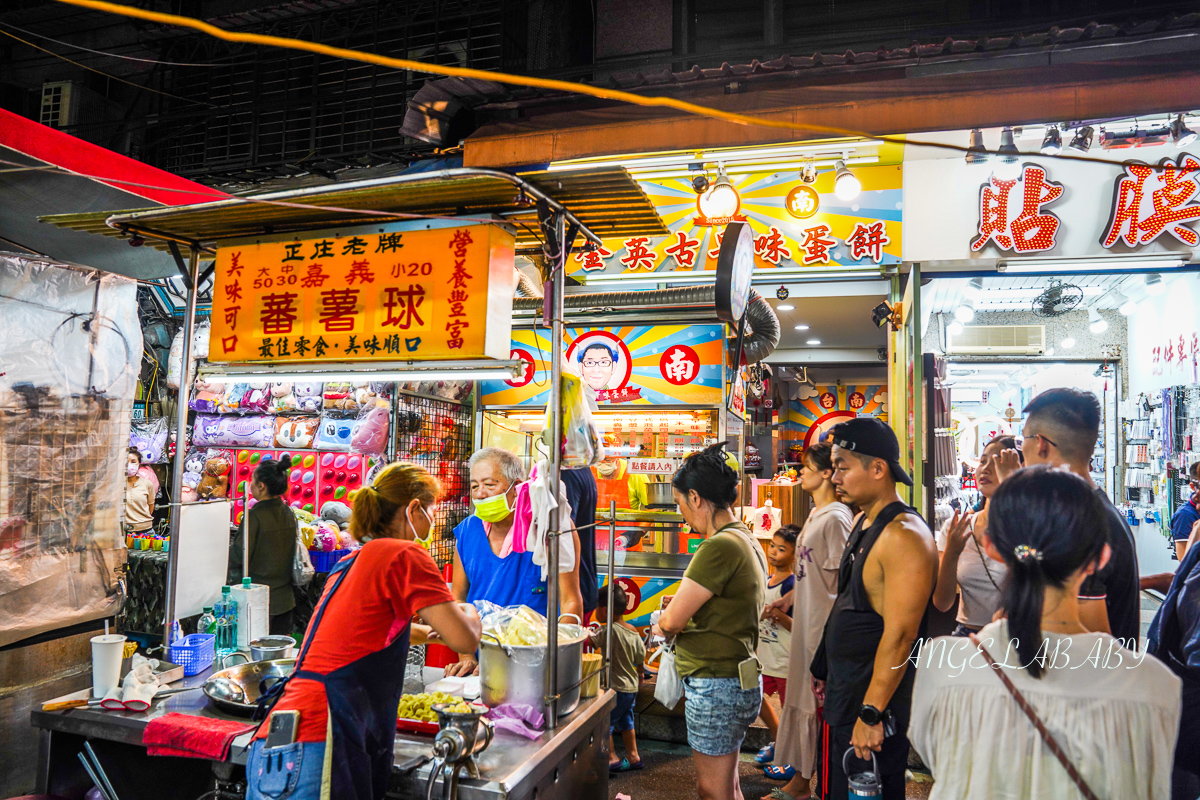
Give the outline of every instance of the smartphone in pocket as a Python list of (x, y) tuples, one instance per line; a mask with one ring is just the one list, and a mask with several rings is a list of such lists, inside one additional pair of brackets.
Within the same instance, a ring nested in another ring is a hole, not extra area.
[(751, 656), (738, 664), (738, 668), (740, 688), (744, 690), (750, 690), (760, 686), (760, 680), (761, 666), (756, 656)]
[(272, 712), (267, 736), (263, 747), (270, 748), (284, 746), (294, 743), (298, 734), (299, 712), (295, 710), (283, 710)]

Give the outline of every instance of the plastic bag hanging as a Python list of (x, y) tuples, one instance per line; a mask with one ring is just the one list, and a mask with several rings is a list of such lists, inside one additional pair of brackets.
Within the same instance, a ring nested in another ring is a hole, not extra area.
[[(602, 434), (596, 425), (593, 413), (598, 410), (595, 391), (583, 383), (579, 377), (564, 373), (561, 377), (561, 396), (563, 441), (561, 466), (571, 468), (592, 466), (605, 458)], [(541, 439), (548, 449), (552, 443), (550, 409), (547, 405)]]

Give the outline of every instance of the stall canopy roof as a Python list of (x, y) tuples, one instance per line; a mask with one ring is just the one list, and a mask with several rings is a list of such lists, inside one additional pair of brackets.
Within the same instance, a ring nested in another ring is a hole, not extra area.
[(140, 232), (156, 247), (167, 246), (151, 237), (170, 238), (182, 244), (211, 248), (227, 240), (346, 226), (398, 221), (379, 212), (396, 212), (420, 217), (499, 216), (516, 226), (517, 250), (540, 250), (536, 201), (543, 197), (563, 207), (595, 237), (651, 236), (669, 233), (647, 196), (622, 167), (549, 172), (539, 170), (514, 174), (495, 170), (452, 168), (256, 195), (169, 209), (46, 216), (41, 220), (65, 229), (118, 237)]
[(171, 255), (146, 248), (132, 248), (119, 241), (101, 241), (70, 230), (36, 225), (35, 220), (41, 215), (159, 204), (166, 206), (207, 201), (229, 196), (225, 193), (179, 177), (4, 110), (0, 109), (0, 208), (0, 249), (22, 251), (145, 280), (180, 274)]

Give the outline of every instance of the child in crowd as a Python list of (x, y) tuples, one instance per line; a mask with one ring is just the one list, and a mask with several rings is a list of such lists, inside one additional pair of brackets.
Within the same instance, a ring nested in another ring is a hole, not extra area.
[[(613, 621), (607, 619), (609, 585), (600, 587), (595, 615), (601, 626), (612, 626), (611, 687), (616, 694), (616, 705), (611, 714), (610, 749), (610, 773), (615, 773), (643, 769), (643, 764), (637, 749), (633, 712), (646, 654), (645, 646), (637, 630), (623, 619), (626, 608), (627, 594), (620, 584), (613, 584)], [(590, 636), (592, 645), (603, 652), (606, 641), (606, 627), (602, 627)], [(618, 760), (611, 734), (620, 733), (626, 752), (626, 757)]]
[[(774, 758), (774, 748), (779, 726), (779, 715), (765, 697), (770, 694), (777, 694), (782, 704), (786, 698), (792, 623), (792, 610), (784, 612), (777, 608), (771, 608), (771, 603), (792, 591), (795, 585), (794, 567), (796, 542), (799, 529), (793, 525), (786, 525), (776, 531), (768, 548), (768, 561), (773, 571), (767, 583), (766, 606), (760, 624), (757, 654), (763, 668), (763, 701), (759, 715), (768, 728), (771, 743), (760, 751), (756, 759), (760, 764), (769, 764)], [(791, 777), (791, 766), (773, 766), (767, 768), (768, 777), (785, 780)]]

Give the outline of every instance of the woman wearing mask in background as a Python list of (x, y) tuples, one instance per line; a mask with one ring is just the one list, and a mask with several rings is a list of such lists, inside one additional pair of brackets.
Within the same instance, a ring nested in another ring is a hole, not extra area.
[[(392, 774), (397, 713), (406, 668), (412, 618), (417, 614), (438, 635), (440, 641), (460, 653), (474, 652), (482, 627), (473, 607), (456, 604), (429, 552), (414, 540), (427, 541), (431, 534), (440, 485), (426, 470), (412, 464), (396, 463), (385, 468), (371, 485), (356, 494), (349, 532), (363, 547), (335, 564), (309, 626), (294, 672), (271, 714), (293, 709), (300, 713), (295, 744), (265, 749), (264, 745), (271, 717), (258, 731), (246, 768), (249, 800), (316, 800), (327, 797), (343, 800), (378, 800), (385, 796)], [(413, 643), (423, 643), (424, 636), (413, 636)]]
[[(731, 510), (738, 497), (738, 476), (725, 459), (722, 442), (687, 457), (673, 479), (674, 497), (687, 525), (706, 538), (692, 558), (674, 598), (662, 612), (653, 634), (675, 638), (675, 665), (684, 684), (687, 731), (697, 773), (699, 795), (706, 800), (741, 800), (737, 757), (747, 729), (759, 715), (762, 693), (756, 653), (767, 582), (767, 562), (761, 547)], [(754, 676), (749, 689), (741, 677), (747, 661), (754, 662), (746, 674)]]
[(1173, 748), (1180, 714), (1180, 680), (1156, 659), (1127, 650), (1110, 634), (1089, 632), (1081, 622), (1078, 593), (1084, 578), (1104, 566), (1110, 555), (1105, 508), (1094, 490), (1082, 477), (1043, 465), (1017, 471), (1003, 482), (989, 500), (990, 515), (984, 547), (995, 560), (1003, 559), (1010, 573), (1002, 601), (1008, 617), (988, 624), (970, 639), (940, 636), (920, 649), (909, 732), (913, 746), (933, 772), (934, 782), (930, 800), (969, 798), (1027, 798), (1031, 800), (1069, 800), (1083, 795), (976, 645), (976, 640), (1023, 696), (1091, 790), (1100, 798), (1169, 798)]
[[(251, 495), (257, 502), (248, 512), (248, 573), (253, 583), (267, 585), (270, 590), (269, 613), (269, 633), (273, 635), (292, 635), (295, 600), (292, 575), (297, 544), (297, 525), (292, 509), (280, 498), (287, 490), (287, 481), (291, 466), (291, 457), (285, 454), (280, 460), (264, 459), (252, 474)], [(239, 581), (243, 573), (243, 556), (246, 550), (240, 527), (231, 544), (230, 565), (233, 580)]]
[(127, 453), (124, 524), (126, 532), (137, 533), (147, 533), (153, 526), (153, 512), (156, 493), (153, 484), (145, 477), (138, 474), (142, 463), (141, 452), (130, 446)]
[[(469, 460), (471, 493), (474, 513), (454, 528), (455, 544), (452, 586), (455, 597), (462, 602), (485, 600), (503, 607), (525, 605), (543, 615), (547, 612), (546, 582), (541, 578), (541, 567), (533, 562), (533, 551), (523, 549), (525, 536), (532, 522), (532, 510), (522, 486), (526, 479), (524, 467), (516, 455), (502, 448), (488, 447), (475, 452)], [(583, 604), (579, 583), (579, 561), (577, 557), (573, 570), (559, 574), (561, 613), (575, 615), (582, 620)], [(471, 675), (477, 668), (477, 659), (470, 657), (446, 667), (447, 676)], [(571, 534), (574, 538), (574, 553), (579, 554), (578, 534), (571, 525)]]
[[(785, 786), (773, 790), (764, 800), (799, 800), (811, 796), (811, 781), (815, 768), (820, 727), (819, 702), (812, 689), (813, 681), (809, 668), (822, 637), (827, 619), (837, 595), (838, 569), (853, 522), (849, 507), (838, 501), (833, 483), (832, 445), (823, 442), (808, 446), (801, 459), (800, 484), (813, 499), (814, 509), (805, 521), (796, 550), (795, 589), (768, 607), (768, 612), (785, 613), (791, 607), (793, 614), (787, 697), (783, 704), (778, 741), (766, 760), (774, 759), (776, 767), (767, 769), (768, 777), (786, 778), (784, 768), (790, 765), (796, 772)], [(772, 775), (772, 768), (781, 772)]]
[(953, 606), (956, 595), (960, 597), (957, 615), (957, 626), (951, 635), (964, 636), (976, 632), (991, 622), (1001, 605), (1002, 594), (1008, 571), (1004, 564), (987, 556), (984, 547), (988, 514), (986, 502), (993, 496), (1005, 476), (1023, 462), (1013, 436), (1002, 436), (994, 439), (985, 446), (976, 473), (977, 486), (984, 499), (984, 507), (975, 514), (957, 513), (936, 536), (941, 556), (938, 579), (932, 600), (938, 610), (945, 612)]

